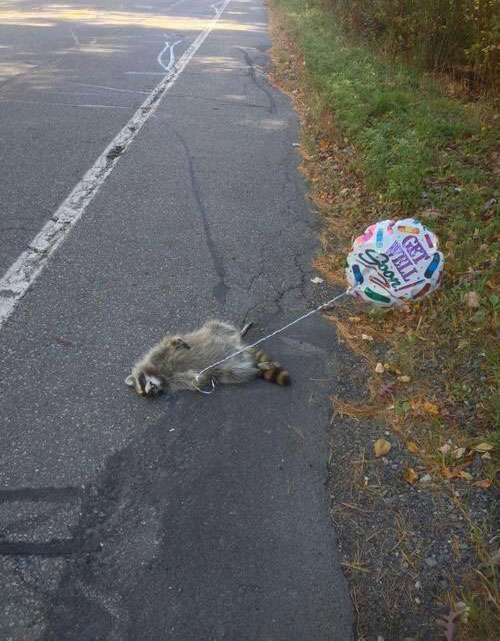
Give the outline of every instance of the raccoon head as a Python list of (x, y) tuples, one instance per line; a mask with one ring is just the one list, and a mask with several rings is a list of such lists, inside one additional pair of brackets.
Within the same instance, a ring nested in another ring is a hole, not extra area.
[(142, 396), (153, 397), (157, 396), (167, 391), (168, 385), (167, 377), (160, 373), (160, 369), (164, 375), (166, 369), (168, 373), (167, 363), (173, 359), (175, 353), (179, 350), (190, 349), (190, 346), (182, 339), (178, 337), (171, 337), (162, 342), (158, 348), (153, 350), (141, 363), (136, 364), (131, 373), (124, 381), (128, 386), (133, 387), (137, 394)]
[(164, 392), (166, 388), (166, 382), (164, 378), (157, 374), (139, 370), (129, 375), (125, 380), (125, 382), (128, 386), (133, 387), (137, 394), (149, 397), (154, 397)]

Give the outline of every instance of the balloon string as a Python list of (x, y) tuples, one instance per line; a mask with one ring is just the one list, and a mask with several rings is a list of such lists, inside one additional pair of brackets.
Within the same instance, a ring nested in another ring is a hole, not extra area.
[[(282, 332), (312, 315), (331, 305), (338, 300), (348, 294), (351, 294), (357, 287), (353, 286), (330, 300), (310, 311), (304, 314), (282, 327), (263, 337), (252, 344), (246, 346), (218, 361), (202, 369), (196, 376), (196, 381), (198, 381), (203, 373), (227, 361), (232, 358), (253, 348), (265, 341)], [(211, 392), (203, 392), (209, 394), (213, 392), (213, 387)], [(211, 385), (214, 385), (213, 380)]]

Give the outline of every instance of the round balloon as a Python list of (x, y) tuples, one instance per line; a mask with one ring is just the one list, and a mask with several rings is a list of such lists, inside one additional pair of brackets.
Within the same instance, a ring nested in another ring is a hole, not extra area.
[(355, 296), (375, 305), (383, 307), (400, 306), (408, 302), (416, 301), (429, 294), (439, 287), (443, 272), (444, 261), (443, 254), (438, 251), (438, 240), (434, 233), (416, 219), (404, 219), (395, 222), (390, 220), (378, 222), (368, 227), (362, 236), (356, 238), (347, 259), (346, 275), (349, 283), (353, 288), (350, 292)]

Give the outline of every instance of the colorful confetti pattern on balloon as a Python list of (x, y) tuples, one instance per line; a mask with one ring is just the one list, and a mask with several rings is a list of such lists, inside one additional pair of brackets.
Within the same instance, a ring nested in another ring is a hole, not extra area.
[(443, 254), (438, 251), (438, 240), (434, 233), (416, 219), (405, 219), (395, 222), (388, 219), (369, 226), (361, 237), (356, 238), (347, 259), (346, 273), (349, 284), (354, 288), (351, 292), (354, 296), (380, 307), (400, 306), (408, 302), (416, 301), (438, 289), (443, 274), (444, 260)]

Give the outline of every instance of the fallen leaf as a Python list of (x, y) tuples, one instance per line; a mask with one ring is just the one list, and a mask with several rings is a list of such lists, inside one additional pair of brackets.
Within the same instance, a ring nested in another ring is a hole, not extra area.
[(483, 442), (479, 444), (470, 448), (473, 450), (479, 452), (486, 452), (494, 449), (494, 446), (486, 442)]
[(362, 340), (371, 341), (373, 341), (374, 340), (372, 336), (365, 334), (361, 334), (361, 336)]
[(406, 375), (401, 375), (403, 376), (398, 376), (397, 379), (400, 382), (404, 383), (408, 383), (411, 381), (411, 377), (410, 377)]
[(455, 609), (460, 615), (460, 622), (464, 624), (466, 624), (467, 623), (470, 612), (470, 607), (466, 605), (466, 603), (459, 601), (460, 602), (456, 603)]
[(331, 146), (331, 144), (329, 141), (325, 140), (320, 140), (319, 143), (320, 148), (323, 149), (327, 148)]
[(403, 475), (404, 479), (410, 484), (412, 485), (418, 480), (418, 476), (416, 472), (411, 468), (406, 468)]
[(453, 612), (447, 615), (444, 615), (440, 618), (436, 620), (437, 624), (443, 629), (443, 633), (445, 637), (446, 641), (455, 641), (456, 635), (458, 631), (458, 621), (456, 621), (460, 616), (461, 612)]
[(324, 279), (320, 277), (317, 276), (313, 278), (312, 277), (311, 282), (315, 284), (319, 284), (324, 282)]
[(488, 453), (490, 452), (485, 452), (485, 453), (481, 455), (482, 460), (483, 459), (487, 459), (488, 460), (492, 458), (490, 454)]
[(487, 488), (491, 486), (493, 482), (488, 479), (484, 479), (484, 480), (477, 481), (471, 484), (473, 485), (482, 488)]
[(450, 451), (451, 447), (449, 443), (445, 443), (444, 445), (439, 448), (438, 448), (441, 453), (446, 454)]
[(443, 466), (441, 470), (442, 474), (446, 479), (459, 478), (461, 477), (462, 470), (459, 468), (448, 468), (447, 466)]
[(378, 362), (375, 368), (375, 372), (379, 374), (384, 373), (385, 369), (382, 363)]
[(466, 449), (467, 448), (458, 448), (453, 451), (453, 455), (455, 459), (459, 459), (463, 457), (465, 453)]
[(386, 455), (390, 451), (391, 447), (391, 443), (386, 440), (381, 438), (374, 442), (373, 445), (374, 452), (376, 457), (380, 457)]
[(493, 566), (497, 566), (500, 565), (500, 549), (496, 550), (492, 555), (491, 558), (491, 562)]
[(352, 322), (360, 322), (361, 320), (361, 318), (357, 316), (349, 316), (349, 320)]
[(470, 481), (474, 480), (473, 479), (473, 476), (468, 472), (464, 471), (460, 471), (459, 475), (461, 475), (459, 476), (465, 480)]
[(424, 410), (430, 414), (437, 415), (439, 412), (439, 407), (435, 404), (428, 402), (424, 402), (423, 406)]
[(409, 441), (406, 444), (407, 449), (412, 453), (417, 454), (419, 453), (419, 449), (416, 443)]
[(394, 386), (394, 383), (390, 382), (384, 384), (377, 390), (377, 394), (382, 397), (387, 396), (385, 395), (391, 394)]
[(471, 291), (466, 293), (465, 299), (468, 306), (469, 307), (474, 309), (478, 309), (480, 306), (480, 298), (477, 292), (473, 291)]

